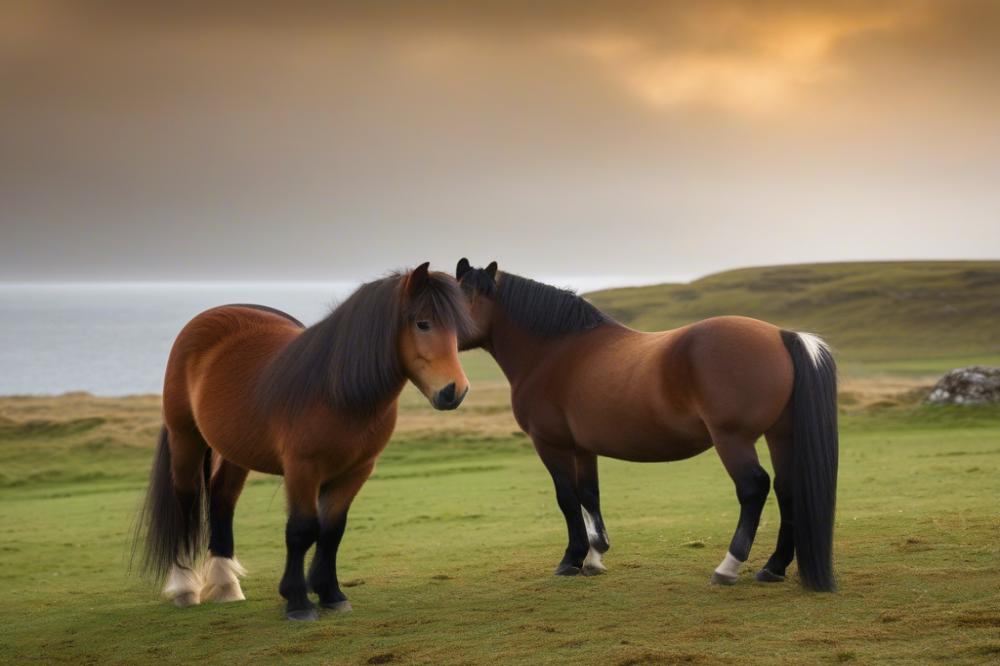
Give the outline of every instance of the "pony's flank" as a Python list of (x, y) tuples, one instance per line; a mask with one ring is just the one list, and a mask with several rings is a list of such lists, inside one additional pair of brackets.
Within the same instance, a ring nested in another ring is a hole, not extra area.
[(614, 321), (576, 293), (512, 274), (502, 272), (496, 290), (496, 298), (506, 314), (515, 322), (542, 336), (551, 336), (588, 330)]
[(397, 394), (406, 379), (396, 349), (399, 327), (418, 318), (429, 319), (462, 335), (471, 327), (463, 296), (451, 277), (438, 273), (429, 273), (426, 285), (412, 297), (405, 295), (406, 275), (396, 274), (362, 285), (326, 318), (305, 330), (270, 363), (261, 382), (260, 397), (264, 407), (276, 408), (294, 417), (316, 402), (362, 416), (370, 415)]

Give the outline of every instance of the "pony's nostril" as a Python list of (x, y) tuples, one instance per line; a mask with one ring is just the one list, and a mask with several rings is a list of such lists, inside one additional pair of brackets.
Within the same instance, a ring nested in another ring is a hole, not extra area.
[(445, 404), (450, 404), (454, 402), (456, 391), (456, 386), (454, 381), (447, 386), (439, 391), (438, 398), (439, 402)]

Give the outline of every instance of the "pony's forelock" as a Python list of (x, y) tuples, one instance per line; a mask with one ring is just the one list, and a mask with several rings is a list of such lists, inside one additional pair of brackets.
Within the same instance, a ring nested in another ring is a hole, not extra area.
[(408, 274), (393, 273), (379, 280), (364, 284), (334, 309), (328, 317), (304, 331), (271, 362), (262, 381), (260, 398), (266, 405), (278, 408), (293, 418), (318, 400), (332, 407), (368, 416), (393, 396), (406, 380), (398, 357), (397, 344), (401, 325), (419, 318), (426, 318), (455, 331), (460, 336), (472, 329), (467, 303), (454, 280), (448, 274), (432, 272), (416, 295), (405, 294)]
[(456, 332), (460, 339), (474, 331), (474, 327), (466, 300), (457, 282), (450, 275), (440, 272), (430, 272), (421, 291), (405, 300), (402, 312), (404, 321), (410, 322), (422, 319), (428, 319), (439, 325)]

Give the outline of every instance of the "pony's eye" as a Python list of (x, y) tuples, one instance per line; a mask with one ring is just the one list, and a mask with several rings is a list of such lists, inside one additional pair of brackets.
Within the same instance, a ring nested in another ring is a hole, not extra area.
[(422, 320), (416, 323), (417, 328), (422, 331), (429, 331), (431, 327), (430, 322)]

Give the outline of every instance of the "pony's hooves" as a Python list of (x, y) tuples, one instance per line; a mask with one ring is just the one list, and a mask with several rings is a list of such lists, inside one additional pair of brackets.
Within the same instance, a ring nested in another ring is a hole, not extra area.
[(605, 574), (607, 570), (605, 566), (601, 565), (585, 564), (581, 570), (581, 574), (585, 576), (593, 576)]
[(759, 582), (766, 582), (768, 583), (785, 582), (785, 576), (772, 573), (767, 568), (763, 568), (759, 571), (758, 571), (755, 578)]
[(172, 600), (174, 605), (180, 608), (184, 608), (196, 605), (198, 605), (200, 600), (198, 592), (188, 592), (176, 595)]
[(581, 574), (581, 568), (577, 566), (570, 564), (561, 564), (554, 573), (554, 575), (559, 576), (575, 576)]
[(239, 584), (236, 583), (228, 585), (210, 587), (202, 591), (202, 600), (217, 603), (225, 603), (245, 600), (245, 596)]
[(711, 580), (711, 584), (716, 585), (725, 585), (729, 586), (737, 584), (738, 577), (719, 573), (714, 571)]
[(286, 618), (291, 621), (303, 621), (301, 622), (315, 621), (319, 619), (319, 614), (316, 608), (313, 607), (294, 611), (286, 611)]
[(337, 613), (342, 613), (351, 612), (353, 608), (349, 600), (345, 600), (334, 602), (320, 603), (321, 607), (326, 610)]

